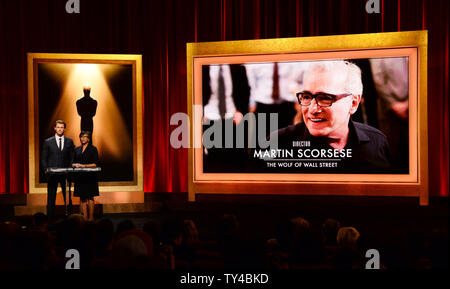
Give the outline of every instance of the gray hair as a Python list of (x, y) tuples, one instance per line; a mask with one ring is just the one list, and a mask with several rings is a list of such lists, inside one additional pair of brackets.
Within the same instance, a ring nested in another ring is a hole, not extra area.
[(306, 74), (307, 75), (310, 73), (320, 73), (336, 71), (343, 72), (347, 72), (346, 87), (346, 92), (355, 95), (362, 95), (363, 90), (363, 86), (361, 78), (361, 72), (360, 68), (356, 65), (350, 62), (342, 60), (337, 60), (333, 61), (318, 61), (311, 64)]

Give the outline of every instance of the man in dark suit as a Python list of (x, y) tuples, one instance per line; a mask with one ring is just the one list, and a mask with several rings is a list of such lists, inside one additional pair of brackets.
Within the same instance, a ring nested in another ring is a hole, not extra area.
[[(227, 74), (231, 81), (230, 85), (224, 79), (224, 92), (229, 91), (231, 103), (234, 105), (234, 109), (232, 113), (235, 123), (240, 122), (241, 117), (236, 116), (235, 114), (240, 114), (244, 115), (249, 112), (249, 108), (250, 86), (249, 88), (245, 67), (241, 65), (234, 64), (230, 65), (220, 65), (225, 68), (228, 67), (228, 70), (224, 69), (223, 75)], [(204, 108), (208, 104), (213, 93), (212, 88), (213, 84), (211, 82), (211, 74), (215, 75), (211, 70), (210, 66), (204, 66), (202, 67), (203, 103)], [(224, 111), (225, 116), (221, 116), (218, 118), (224, 119), (228, 118), (228, 111)], [(214, 80), (218, 81), (218, 75), (217, 74)], [(218, 91), (214, 94), (218, 94), (219, 88), (214, 89)], [(225, 110), (227, 110), (227, 104), (225, 104)], [(217, 112), (218, 114), (220, 109), (219, 108)], [(217, 70), (215, 74), (219, 73)]]
[(248, 156), (246, 148), (225, 148), (226, 135), (225, 130), (226, 125), (233, 128), (233, 141), (236, 142), (236, 132), (238, 127), (245, 126), (243, 119), (244, 115), (249, 112), (249, 102), (250, 88), (248, 84), (245, 67), (238, 64), (217, 64), (217, 65), (202, 66), (202, 85), (204, 117), (203, 132), (207, 130), (213, 125), (220, 125), (222, 129), (221, 147), (204, 148), (204, 172), (238, 172), (244, 169)]
[[(55, 135), (45, 140), (43, 146), (41, 157), (41, 164), (44, 171), (48, 168), (67, 168), (71, 166), (74, 154), (74, 144), (72, 139), (64, 136), (64, 131), (66, 127), (66, 123), (61, 120), (57, 120), (54, 127)], [(60, 183), (63, 194), (65, 205), (66, 203), (66, 175), (48, 174), (48, 183), (47, 192), (48, 190), (47, 214), (49, 218), (54, 217), (54, 209), (58, 184)], [(69, 195), (69, 207), (71, 207), (71, 199)]]
[[(297, 92), (297, 98), (302, 110), (303, 122), (283, 128), (275, 132), (277, 136), (277, 145), (265, 151), (256, 150), (254, 155), (257, 160), (253, 165), (256, 171), (292, 173), (315, 173), (388, 174), (392, 173), (390, 148), (385, 135), (379, 130), (368, 125), (356, 122), (351, 119), (359, 107), (363, 90), (360, 67), (350, 62), (342, 60), (318, 61), (310, 65), (305, 74), (303, 85), (303, 91)], [(275, 163), (276, 159), (283, 160), (283, 165), (269, 166), (267, 162)]]

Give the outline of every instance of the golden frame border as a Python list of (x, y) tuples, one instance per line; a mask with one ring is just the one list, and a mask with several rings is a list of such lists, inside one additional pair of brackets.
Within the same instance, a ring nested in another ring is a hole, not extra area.
[(47, 193), (46, 187), (36, 182), (36, 161), (38, 161), (38, 155), (36, 149), (36, 119), (38, 115), (35, 91), (36, 91), (36, 78), (34, 72), (34, 68), (37, 63), (47, 62), (62, 63), (101, 63), (122, 64), (124, 63), (133, 65), (133, 88), (134, 92), (133, 103), (133, 120), (136, 131), (133, 135), (133, 156), (135, 163), (134, 181), (125, 183), (119, 182), (109, 185), (104, 185), (104, 183), (100, 183), (100, 197), (107, 203), (115, 203), (116, 197), (111, 198), (104, 194), (104, 192), (142, 192), (142, 197), (136, 197), (136, 193), (132, 194), (134, 200), (143, 201), (143, 123), (142, 119), (143, 109), (142, 68), (142, 55), (122, 54), (77, 54), (55, 53), (27, 53), (28, 83), (28, 117), (29, 169), (29, 194), (38, 194)]
[[(196, 143), (195, 136), (199, 131), (195, 126), (198, 120), (193, 108), (195, 101), (194, 91), (197, 84), (194, 81), (194, 61), (203, 58), (214, 58), (228, 56), (281, 55), (280, 57), (292, 53), (329, 52), (390, 49), (397, 48), (417, 48), (417, 105), (414, 113), (416, 117), (417, 147), (417, 179), (397, 183), (394, 178), (384, 182), (380, 180), (371, 182), (351, 181), (330, 181), (315, 183), (308, 180), (290, 180), (286, 182), (278, 180), (273, 181), (254, 180), (250, 181), (228, 180), (222, 179), (218, 181), (213, 178), (208, 181), (200, 181), (196, 179), (195, 164), (195, 148), (190, 148), (188, 158), (189, 169), (188, 176), (188, 201), (195, 201), (195, 194), (276, 194), (339, 195), (372, 196), (378, 195), (419, 197), (419, 205), (428, 205), (428, 148), (427, 115), (427, 57), (428, 31), (415, 31), (361, 34), (275, 39), (232, 41), (196, 43), (187, 43), (187, 70), (188, 112), (191, 126), (190, 142), (191, 146)], [(340, 174), (340, 178), (351, 174)], [(330, 175), (321, 175), (323, 179)]]

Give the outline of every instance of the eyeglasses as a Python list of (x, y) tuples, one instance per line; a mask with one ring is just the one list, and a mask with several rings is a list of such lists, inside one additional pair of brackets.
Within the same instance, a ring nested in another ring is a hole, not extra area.
[(340, 94), (336, 95), (324, 93), (321, 92), (316, 94), (312, 94), (309, 92), (298, 92), (296, 94), (299, 104), (303, 106), (308, 106), (312, 103), (313, 99), (316, 99), (316, 102), (318, 106), (323, 107), (330, 107), (336, 101), (340, 99), (348, 96), (353, 94), (346, 93), (348, 94)]

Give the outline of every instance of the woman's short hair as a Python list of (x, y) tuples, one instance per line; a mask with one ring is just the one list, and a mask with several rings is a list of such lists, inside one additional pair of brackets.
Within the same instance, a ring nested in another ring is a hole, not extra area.
[(91, 139), (91, 132), (89, 131), (81, 131), (80, 135), (79, 133), (79, 137), (80, 139), (83, 135), (87, 135), (90, 141)]

